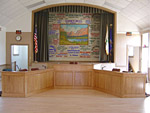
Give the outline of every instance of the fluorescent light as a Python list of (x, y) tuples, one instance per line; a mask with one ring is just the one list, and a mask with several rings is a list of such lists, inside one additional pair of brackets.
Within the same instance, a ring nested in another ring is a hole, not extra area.
[(45, 3), (45, 1), (41, 1), (27, 6), (25, 6), (29, 9), (32, 8)]

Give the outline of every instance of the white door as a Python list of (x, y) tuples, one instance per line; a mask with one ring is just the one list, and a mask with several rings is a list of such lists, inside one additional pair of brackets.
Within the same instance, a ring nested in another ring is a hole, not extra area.
[(28, 69), (28, 45), (11, 45), (11, 62), (16, 62), (16, 71), (18, 71), (20, 69)]

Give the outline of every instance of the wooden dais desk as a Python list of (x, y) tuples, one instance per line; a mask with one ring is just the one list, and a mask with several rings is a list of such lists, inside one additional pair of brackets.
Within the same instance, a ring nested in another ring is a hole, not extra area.
[(48, 90), (52, 88), (66, 88), (64, 89), (71, 88), (83, 88), (94, 89), (107, 93), (120, 97), (126, 97), (130, 98), (137, 97), (145, 97), (145, 88), (146, 76), (145, 74), (135, 73), (126, 73), (116, 72), (101, 70), (97, 70), (93, 69), (93, 65), (91, 64), (54, 64), (52, 69), (38, 70), (34, 71), (18, 72), (2, 72), (2, 96), (11, 97), (26, 97), (34, 94), (37, 93)]

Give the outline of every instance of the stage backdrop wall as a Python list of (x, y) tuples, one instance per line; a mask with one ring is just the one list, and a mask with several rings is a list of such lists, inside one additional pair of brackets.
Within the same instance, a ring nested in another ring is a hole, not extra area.
[[(99, 61), (99, 55), (100, 37), (100, 31), (101, 19), (99, 14), (81, 13), (49, 13), (49, 25), (48, 29), (49, 47), (49, 60), (52, 61), (95, 61)], [(68, 36), (71, 40), (70, 40), (66, 37)], [(66, 35), (64, 34), (62, 33), (66, 33)], [(63, 37), (64, 35), (64, 39)]]

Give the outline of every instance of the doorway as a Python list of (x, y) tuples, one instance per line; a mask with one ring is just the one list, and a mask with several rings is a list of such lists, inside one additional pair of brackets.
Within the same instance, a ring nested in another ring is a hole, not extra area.
[(128, 59), (127, 61), (128, 61), (127, 65), (128, 63), (127, 67), (128, 65), (128, 71), (131, 72), (137, 72), (135, 73), (140, 72), (140, 47), (136, 46), (127, 45), (128, 52), (127, 50), (128, 54), (128, 57), (127, 55)]
[(16, 66), (11, 68), (13, 69), (11, 70), (15, 71), (18, 71), (22, 69), (28, 69), (28, 45), (11, 45), (11, 62), (16, 62)]

